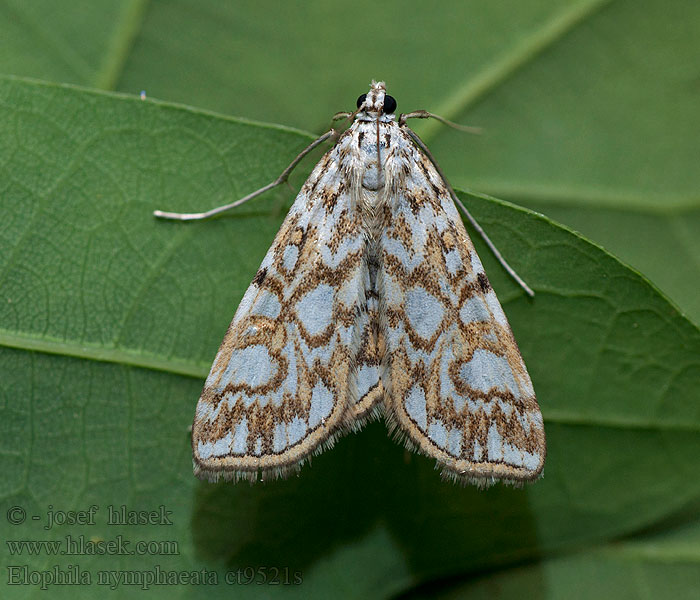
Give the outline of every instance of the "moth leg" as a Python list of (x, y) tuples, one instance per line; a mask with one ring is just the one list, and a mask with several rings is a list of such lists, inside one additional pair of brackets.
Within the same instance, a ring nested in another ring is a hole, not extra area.
[(455, 123), (433, 113), (423, 110), (419, 110), (408, 113), (399, 115), (399, 125), (403, 127), (406, 123), (406, 120), (410, 118), (433, 118), (448, 126), (461, 131), (474, 134), (481, 134), (483, 130), (479, 127), (466, 126)]
[(343, 111), (336, 113), (331, 119), (332, 121), (341, 120), (345, 120), (345, 119), (349, 120), (354, 119), (354, 117), (357, 112), (358, 111), (352, 112)]
[(337, 137), (338, 133), (335, 129), (331, 129), (318, 138), (301, 152), (280, 175), (277, 179), (242, 198), (228, 204), (200, 213), (178, 213), (155, 210), (153, 214), (159, 218), (185, 221), (206, 219), (235, 207), (239, 206), (252, 199), (286, 182), (289, 176), (293, 170), (304, 157), (321, 144), (332, 138)]

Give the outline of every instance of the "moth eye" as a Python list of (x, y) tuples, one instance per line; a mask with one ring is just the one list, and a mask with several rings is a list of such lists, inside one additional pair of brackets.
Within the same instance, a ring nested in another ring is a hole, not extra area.
[(363, 94), (359, 96), (356, 103), (358, 109), (361, 107), (365, 100), (367, 96), (367, 94)]
[(383, 109), (384, 114), (390, 114), (394, 113), (397, 107), (397, 102), (393, 97), (389, 95), (385, 95)]

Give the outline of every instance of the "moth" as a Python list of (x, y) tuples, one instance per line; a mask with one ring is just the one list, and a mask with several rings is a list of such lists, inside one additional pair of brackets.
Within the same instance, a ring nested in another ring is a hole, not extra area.
[[(384, 82), (372, 82), (369, 92), (357, 98), (357, 111), (339, 114), (353, 121), (343, 133), (331, 130), (300, 154), (278, 180), (234, 203), (205, 213), (187, 214), (156, 212), (156, 216), (183, 220), (204, 218), (240, 204), (282, 182), (305, 154), (328, 139), (335, 140), (302, 187), (233, 318), (215, 358), (196, 409), (192, 431), (194, 473), (202, 479), (254, 480), (288, 476), (348, 431), (360, 429), (366, 422), (383, 415), (390, 431), (412, 449), (435, 459), (445, 478), (485, 486), (501, 481), (515, 484), (539, 477), (547, 454), (543, 421), (529, 376), (508, 323), (455, 206), (456, 201), (471, 219), (421, 140), (406, 124), (407, 118), (433, 116), (423, 110), (396, 118), (396, 100), (386, 93)], [(487, 242), (512, 275), (530, 292), (483, 234)]]

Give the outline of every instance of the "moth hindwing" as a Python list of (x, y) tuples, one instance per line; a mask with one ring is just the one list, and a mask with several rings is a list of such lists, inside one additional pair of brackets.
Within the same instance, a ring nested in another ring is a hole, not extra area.
[(411, 448), (435, 459), (447, 478), (486, 486), (499, 480), (514, 483), (536, 479), (542, 471), (546, 453), (543, 421), (527, 371), (506, 318), (457, 211), (451, 189), (431, 159), (416, 145), (416, 136), (394, 114), (396, 104), (381, 82), (373, 82), (368, 94), (360, 96), (352, 124), (322, 158), (304, 184), (236, 312), (215, 359), (196, 409), (192, 435), (194, 473), (205, 479), (255, 479), (288, 475), (347, 431), (359, 428), (368, 420), (383, 414), (391, 430)]

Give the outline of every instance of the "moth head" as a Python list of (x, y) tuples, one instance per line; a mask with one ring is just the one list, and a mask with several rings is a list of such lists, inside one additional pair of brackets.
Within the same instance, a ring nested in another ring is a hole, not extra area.
[(358, 111), (368, 113), (375, 117), (379, 115), (393, 115), (397, 106), (396, 100), (391, 96), (386, 94), (385, 83), (373, 81), (367, 94), (363, 94), (357, 98), (357, 105)]

